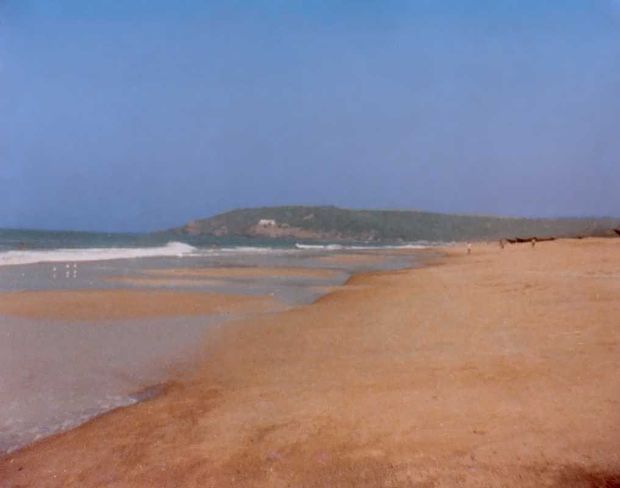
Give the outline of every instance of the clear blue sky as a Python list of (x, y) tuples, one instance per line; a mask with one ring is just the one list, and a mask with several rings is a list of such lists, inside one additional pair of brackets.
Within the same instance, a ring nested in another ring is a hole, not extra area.
[(113, 230), (149, 230), (169, 227), (236, 207), (287, 204), (333, 204), (346, 207), (427, 209), (435, 211), (533, 216), (620, 215), (620, 0), (510, 0), (331, 1), (67, 0), (0, 0), (0, 226)]

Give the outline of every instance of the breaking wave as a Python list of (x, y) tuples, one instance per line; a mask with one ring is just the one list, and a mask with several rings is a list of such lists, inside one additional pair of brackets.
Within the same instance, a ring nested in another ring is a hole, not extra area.
[(347, 245), (333, 244), (319, 245), (295, 243), (295, 248), (303, 250), (373, 250), (390, 249), (394, 250), (403, 249), (423, 249), (434, 245), (430, 243), (414, 243), (398, 245), (369, 245), (365, 246), (361, 245)]
[(51, 262), (73, 262), (96, 261), (139, 258), (148, 257), (180, 257), (194, 253), (197, 248), (181, 242), (170, 242), (164, 246), (154, 247), (146, 247), (124, 248), (119, 247), (103, 248), (50, 249), (46, 250), (13, 250), (0, 253), (0, 266), (29, 264)]

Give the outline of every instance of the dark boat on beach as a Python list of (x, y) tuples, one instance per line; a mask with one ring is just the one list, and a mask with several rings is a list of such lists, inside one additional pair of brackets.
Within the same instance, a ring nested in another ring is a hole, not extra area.
[(557, 239), (554, 237), (548, 237), (542, 238), (538, 237), (522, 238), (517, 238), (519, 237), (512, 239), (507, 239), (505, 240), (511, 244), (522, 243), (529, 243), (533, 241), (540, 242), (549, 241), (553, 241)]

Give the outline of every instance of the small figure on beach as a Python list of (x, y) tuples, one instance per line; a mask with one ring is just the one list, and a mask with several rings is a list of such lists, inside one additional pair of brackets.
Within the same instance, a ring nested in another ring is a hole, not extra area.
[(467, 245), (467, 254), (471, 254), (472, 250), (472, 246), (470, 242), (468, 242)]
[(532, 238), (531, 243), (532, 248), (534, 248), (536, 244), (536, 238)]
[(499, 245), (501, 249), (504, 249), (504, 240), (502, 239), (499, 240)]

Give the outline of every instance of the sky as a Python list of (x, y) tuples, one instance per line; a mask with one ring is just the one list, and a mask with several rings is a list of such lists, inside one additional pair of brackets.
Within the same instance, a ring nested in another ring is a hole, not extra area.
[(354, 208), (392, 208), (514, 216), (620, 216), (620, 0), (383, 0), (268, 0), (213, 2), (206, 0), (0, 0), (0, 227), (120, 231), (148, 231), (167, 228), (234, 208), (288, 204), (331, 205)]

